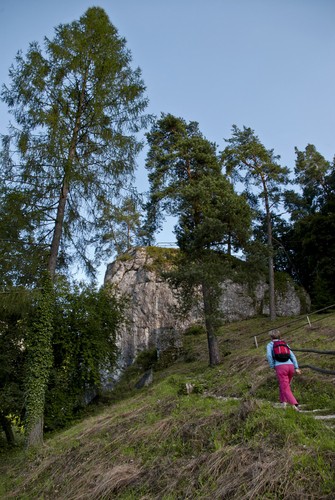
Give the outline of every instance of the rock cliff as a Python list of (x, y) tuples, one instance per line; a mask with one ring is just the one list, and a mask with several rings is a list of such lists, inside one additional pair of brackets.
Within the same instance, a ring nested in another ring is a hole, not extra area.
[[(120, 352), (120, 369), (131, 364), (139, 352), (155, 347), (159, 353), (170, 347), (177, 348), (181, 347), (183, 331), (192, 324), (202, 320), (198, 312), (194, 312), (186, 318), (180, 319), (176, 313), (177, 301), (170, 287), (160, 275), (155, 264), (155, 258), (149, 248), (135, 248), (128, 254), (108, 265), (105, 277), (105, 284), (115, 284), (119, 294), (129, 296), (129, 304), (127, 314), (127, 321), (119, 333), (118, 341)], [(250, 286), (227, 279), (222, 285), (221, 309), (227, 322), (250, 318), (260, 314), (269, 315), (269, 307), (267, 299), (268, 285), (263, 282), (257, 282), (251, 291)], [(289, 316), (301, 314), (308, 303), (308, 296), (302, 291), (298, 294), (291, 280), (287, 280), (281, 287), (281, 291), (276, 293), (277, 316)]]

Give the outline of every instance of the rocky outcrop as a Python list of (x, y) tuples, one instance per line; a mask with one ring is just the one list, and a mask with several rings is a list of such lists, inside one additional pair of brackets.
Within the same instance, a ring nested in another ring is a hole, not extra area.
[(117, 260), (108, 265), (105, 277), (105, 284), (111, 284), (116, 285), (119, 294), (128, 297), (129, 301), (126, 323), (122, 326), (118, 336), (118, 346), (121, 356), (121, 369), (131, 364), (138, 353), (146, 349), (157, 348), (158, 354), (171, 347), (178, 349), (182, 346), (181, 332), (190, 324), (191, 318), (181, 320), (177, 318), (175, 310), (177, 302), (170, 288), (153, 266), (153, 259), (147, 252), (145, 248), (138, 248), (125, 257)]
[[(119, 294), (129, 297), (129, 304), (127, 314), (127, 322), (120, 331), (118, 341), (120, 352), (120, 368), (131, 364), (138, 353), (146, 349), (157, 348), (158, 354), (172, 348), (178, 350), (182, 344), (182, 333), (191, 324), (202, 321), (199, 311), (194, 311), (188, 317), (180, 318), (176, 313), (177, 300), (171, 289), (161, 276), (155, 265), (155, 259), (146, 248), (137, 248), (125, 256), (108, 265), (105, 277), (105, 284), (115, 284)], [(229, 322), (250, 318), (261, 314), (269, 315), (269, 307), (267, 298), (268, 288), (267, 284), (263, 282), (256, 283), (251, 290), (249, 285), (234, 282), (228, 278), (222, 285), (221, 307), (225, 320)], [(308, 300), (306, 294), (298, 294), (292, 282), (287, 280), (276, 294), (276, 306), (278, 316), (289, 316), (301, 314)]]
[[(269, 315), (268, 286), (265, 282), (260, 281), (251, 289), (249, 285), (234, 282), (228, 278), (222, 285), (221, 309), (227, 322), (237, 321), (254, 317), (258, 315)], [(293, 316), (301, 314), (309, 300), (306, 293), (304, 293), (302, 289), (299, 295), (292, 281), (288, 279), (284, 284), (281, 284), (281, 289), (276, 291), (276, 312), (277, 316)]]

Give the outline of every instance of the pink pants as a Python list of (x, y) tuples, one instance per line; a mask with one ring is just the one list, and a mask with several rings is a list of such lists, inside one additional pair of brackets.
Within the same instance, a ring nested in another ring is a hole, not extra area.
[(297, 405), (298, 403), (291, 390), (290, 384), (294, 374), (295, 370), (293, 364), (283, 364), (275, 367), (277, 377), (279, 384), (279, 392), (280, 402), (286, 402), (292, 405)]

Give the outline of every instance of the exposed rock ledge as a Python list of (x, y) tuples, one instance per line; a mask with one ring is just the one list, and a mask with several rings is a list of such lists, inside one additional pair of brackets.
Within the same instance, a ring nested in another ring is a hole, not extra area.
[[(119, 259), (108, 265), (105, 277), (105, 284), (115, 284), (120, 294), (128, 296), (130, 300), (127, 316), (127, 323), (119, 333), (118, 341), (121, 354), (121, 368), (132, 363), (138, 353), (146, 349), (156, 347), (158, 351), (163, 351), (167, 346), (176, 347), (181, 346), (181, 334), (189, 325), (200, 319), (195, 314), (182, 320), (177, 317), (173, 310), (176, 305), (176, 300), (169, 286), (155, 270), (154, 261), (145, 247), (133, 249), (124, 259)], [(269, 307), (267, 298), (268, 285), (263, 282), (257, 283), (251, 293), (248, 286), (227, 279), (222, 285), (222, 292), (221, 307), (227, 322), (250, 318), (262, 314), (269, 315)], [(301, 314), (308, 303), (308, 297), (303, 291), (298, 294), (292, 282), (288, 280), (284, 291), (276, 294), (276, 311), (278, 316), (292, 316)]]

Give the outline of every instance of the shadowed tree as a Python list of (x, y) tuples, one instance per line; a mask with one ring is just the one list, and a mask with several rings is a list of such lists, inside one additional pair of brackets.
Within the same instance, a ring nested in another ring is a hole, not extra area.
[(335, 161), (329, 162), (317, 151), (314, 145), (308, 144), (303, 152), (296, 149), (295, 178), (301, 192), (289, 190), (285, 192), (285, 203), (290, 213), (293, 224), (283, 237), (283, 243), (290, 253), (292, 264), (292, 275), (299, 280), (309, 293), (311, 297), (313, 305), (320, 309), (335, 302), (335, 298), (335, 175)]
[(218, 306), (220, 294), (220, 288), (227, 262), (222, 257), (232, 245), (237, 247), (247, 238), (250, 219), (249, 209), (244, 199), (234, 193), (232, 186), (222, 174), (220, 163), (216, 154), (216, 145), (204, 138), (200, 132), (196, 122), (187, 123), (183, 120), (170, 115), (162, 115), (147, 136), (149, 147), (146, 166), (149, 171), (150, 195), (148, 206), (148, 222), (152, 233), (156, 230), (166, 214), (174, 216), (179, 220), (175, 231), (182, 254), (177, 263), (177, 270), (170, 275), (170, 280), (184, 291), (184, 299), (188, 292), (193, 292), (200, 289), (204, 307), (204, 314), (208, 343), (210, 365), (216, 365), (221, 361), (215, 332), (219, 324)]
[(273, 150), (267, 150), (257, 137), (252, 129), (244, 127), (241, 131), (235, 124), (232, 128), (232, 137), (225, 141), (229, 144), (222, 153), (222, 160), (225, 166), (227, 174), (237, 180), (245, 184), (247, 191), (250, 187), (255, 194), (255, 191), (264, 204), (267, 233), (268, 265), (270, 310), (270, 320), (276, 319), (273, 253), (272, 222), (272, 210), (277, 206), (281, 199), (281, 185), (288, 183), (288, 169), (279, 165), (278, 161), (280, 157), (274, 155)]
[[(123, 189), (134, 172), (135, 158), (142, 145), (136, 138), (136, 133), (148, 123), (148, 117), (143, 113), (148, 103), (140, 70), (131, 68), (131, 53), (126, 49), (126, 40), (120, 37), (103, 9), (93, 6), (78, 21), (59, 25), (52, 40), (45, 38), (43, 51), (37, 43), (31, 43), (26, 55), (18, 54), (9, 74), (11, 83), (3, 88), (2, 98), (15, 118), (16, 124), (10, 128), (11, 141), (17, 152), (11, 155), (9, 146), (2, 158), (2, 176), (7, 185), (6, 195), (14, 190), (21, 192), (21, 210), (29, 221), (29, 227), (24, 232), (36, 243), (49, 245), (49, 251), (45, 265), (50, 279), (54, 280), (57, 267), (79, 260), (90, 274), (94, 274), (93, 250), (98, 258), (106, 243), (101, 236), (110, 229), (110, 220), (115, 200), (119, 200)], [(35, 323), (35, 339), (30, 345), (44, 344), (46, 351), (50, 351), (51, 334), (48, 321)], [(39, 444), (42, 440), (43, 416), (41, 412), (32, 412), (34, 423), (28, 422), (32, 432), (28, 444)], [(38, 396), (28, 393), (26, 397), (38, 401), (41, 409), (48, 368), (46, 364), (44, 374), (39, 375), (43, 385)], [(45, 310), (47, 303), (51, 308), (51, 301), (44, 298), (42, 308), (49, 318), (52, 313)], [(36, 361), (32, 350), (30, 360)], [(46, 328), (46, 336), (39, 330)]]
[(12, 420), (21, 421), (23, 416), (24, 398), (25, 362), (26, 352), (25, 345), (28, 333), (27, 322), (32, 306), (34, 293), (22, 287), (13, 287), (5, 292), (1, 291), (0, 300), (0, 425), (4, 431), (9, 445), (15, 444), (14, 434), (12, 430)]

